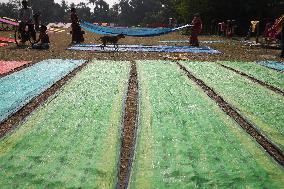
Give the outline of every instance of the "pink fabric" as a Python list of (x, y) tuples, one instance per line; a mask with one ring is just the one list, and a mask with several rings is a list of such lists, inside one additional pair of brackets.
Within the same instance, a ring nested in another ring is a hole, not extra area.
[(32, 61), (0, 61), (0, 74), (4, 74), (9, 72), (15, 69), (16, 68), (20, 67), (31, 62)]
[(12, 38), (0, 37), (0, 41), (3, 42), (15, 43), (15, 39)]
[(19, 26), (19, 23), (17, 22), (15, 22), (1, 18), (0, 17), (0, 22), (1, 22), (15, 26)]
[(0, 47), (8, 46), (8, 44), (6, 43), (0, 43)]

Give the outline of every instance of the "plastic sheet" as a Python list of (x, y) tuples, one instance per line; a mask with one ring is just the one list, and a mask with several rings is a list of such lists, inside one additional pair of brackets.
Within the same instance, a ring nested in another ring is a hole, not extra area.
[(127, 36), (140, 37), (150, 37), (162, 35), (172, 32), (188, 27), (190, 27), (190, 25), (186, 25), (181, 27), (175, 28), (134, 28), (114, 27), (106, 27), (93, 24), (86, 22), (82, 22), (80, 26), (88, 31), (93, 32), (99, 34), (106, 35), (106, 34), (110, 35), (114, 35), (123, 34)]
[(10, 135), (0, 141), (0, 184), (1, 188), (21, 188), (24, 186), (27, 188), (96, 188), (111, 189), (115, 188), (117, 172), (117, 165), (119, 153), (120, 135), (119, 131), (122, 123), (122, 100), (127, 90), (127, 85), (130, 68), (129, 62), (97, 61), (89, 64), (79, 73), (53, 97), (49, 99), (47, 103), (34, 112), (31, 116)]
[(18, 110), (30, 101), (32, 98), (37, 96), (74, 69), (85, 62), (84, 60), (69, 60), (53, 59), (45, 60), (36, 64), (31, 67), (25, 69), (2, 78), (0, 78), (0, 123), (4, 120), (9, 116)]
[[(156, 46), (136, 45), (119, 45), (118, 52), (165, 52), (172, 53), (170, 52), (183, 53), (201, 53), (216, 54), (220, 53), (220, 51), (212, 49), (212, 48), (204, 46), (204, 47), (181, 46)], [(67, 49), (70, 50), (87, 51), (106, 52), (111, 51), (115, 51), (115, 49), (113, 45), (106, 46), (103, 51), (103, 48), (102, 50), (100, 44), (78, 44), (80, 45), (75, 45)]]
[(199, 88), (185, 76), (177, 66), (168, 62), (162, 61), (138, 61), (138, 69), (140, 92), (140, 111), (139, 130), (133, 171), (129, 188), (133, 189), (138, 188), (256, 188), (282, 188), (284, 181), (284, 177), (282, 168), (272, 161), (262, 149), (230, 118)]
[(257, 62), (257, 64), (265, 66), (269, 68), (275, 69), (279, 71), (284, 72), (284, 62), (270, 61), (259, 61), (261, 62)]
[(252, 62), (231, 62), (225, 61), (227, 62), (220, 62), (220, 63), (230, 67), (236, 69), (249, 75), (252, 76), (257, 79), (269, 84), (280, 89), (284, 90), (284, 74), (280, 73), (260, 65), (258, 65)]
[(14, 70), (14, 69), (29, 63), (32, 61), (0, 61), (0, 74), (4, 74), (10, 71)]
[(284, 129), (283, 125), (284, 121), (284, 101), (283, 96), (279, 95), (268, 89), (260, 85), (239, 75), (219, 66), (215, 64), (211, 64), (199, 62), (182, 62), (189, 70), (199, 78), (203, 80), (205, 83), (211, 87), (229, 103), (233, 105), (238, 111), (254, 125), (266, 136), (282, 150), (284, 150)]

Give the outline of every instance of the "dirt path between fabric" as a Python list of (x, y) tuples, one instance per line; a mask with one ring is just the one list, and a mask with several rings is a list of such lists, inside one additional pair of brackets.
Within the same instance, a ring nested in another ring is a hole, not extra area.
[(121, 148), (119, 161), (118, 176), (118, 183), (116, 188), (123, 189), (127, 188), (129, 180), (135, 148), (135, 143), (137, 131), (138, 104), (138, 83), (136, 63), (133, 61), (131, 64), (131, 68), (129, 82), (128, 90), (126, 99), (125, 108), (125, 112), (123, 120), (123, 127), (121, 137)]
[(247, 120), (241, 115), (237, 112), (235, 108), (227, 102), (220, 96), (211, 88), (205, 84), (205, 82), (200, 79), (196, 77), (188, 70), (182, 65), (178, 62), (175, 63), (180, 67), (180, 68), (188, 77), (190, 79), (196, 83), (212, 100), (214, 100), (223, 111), (232, 118), (249, 134), (264, 148), (267, 153), (277, 161), (280, 165), (284, 166), (284, 155), (282, 151), (269, 140), (261, 133)]

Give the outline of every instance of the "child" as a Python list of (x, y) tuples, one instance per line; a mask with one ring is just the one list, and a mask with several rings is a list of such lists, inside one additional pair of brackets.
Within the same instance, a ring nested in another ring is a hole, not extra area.
[(47, 31), (47, 27), (43, 25), (41, 25), (39, 38), (32, 46), (33, 49), (49, 49), (49, 45), (50, 41), (49, 42), (49, 37), (46, 32)]

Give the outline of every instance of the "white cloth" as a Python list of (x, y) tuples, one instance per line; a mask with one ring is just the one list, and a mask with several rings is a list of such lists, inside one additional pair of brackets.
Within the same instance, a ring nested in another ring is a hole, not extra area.
[(33, 10), (29, 7), (28, 6), (25, 10), (25, 8), (21, 8), (19, 14), (19, 18), (22, 22), (27, 23), (33, 23)]

